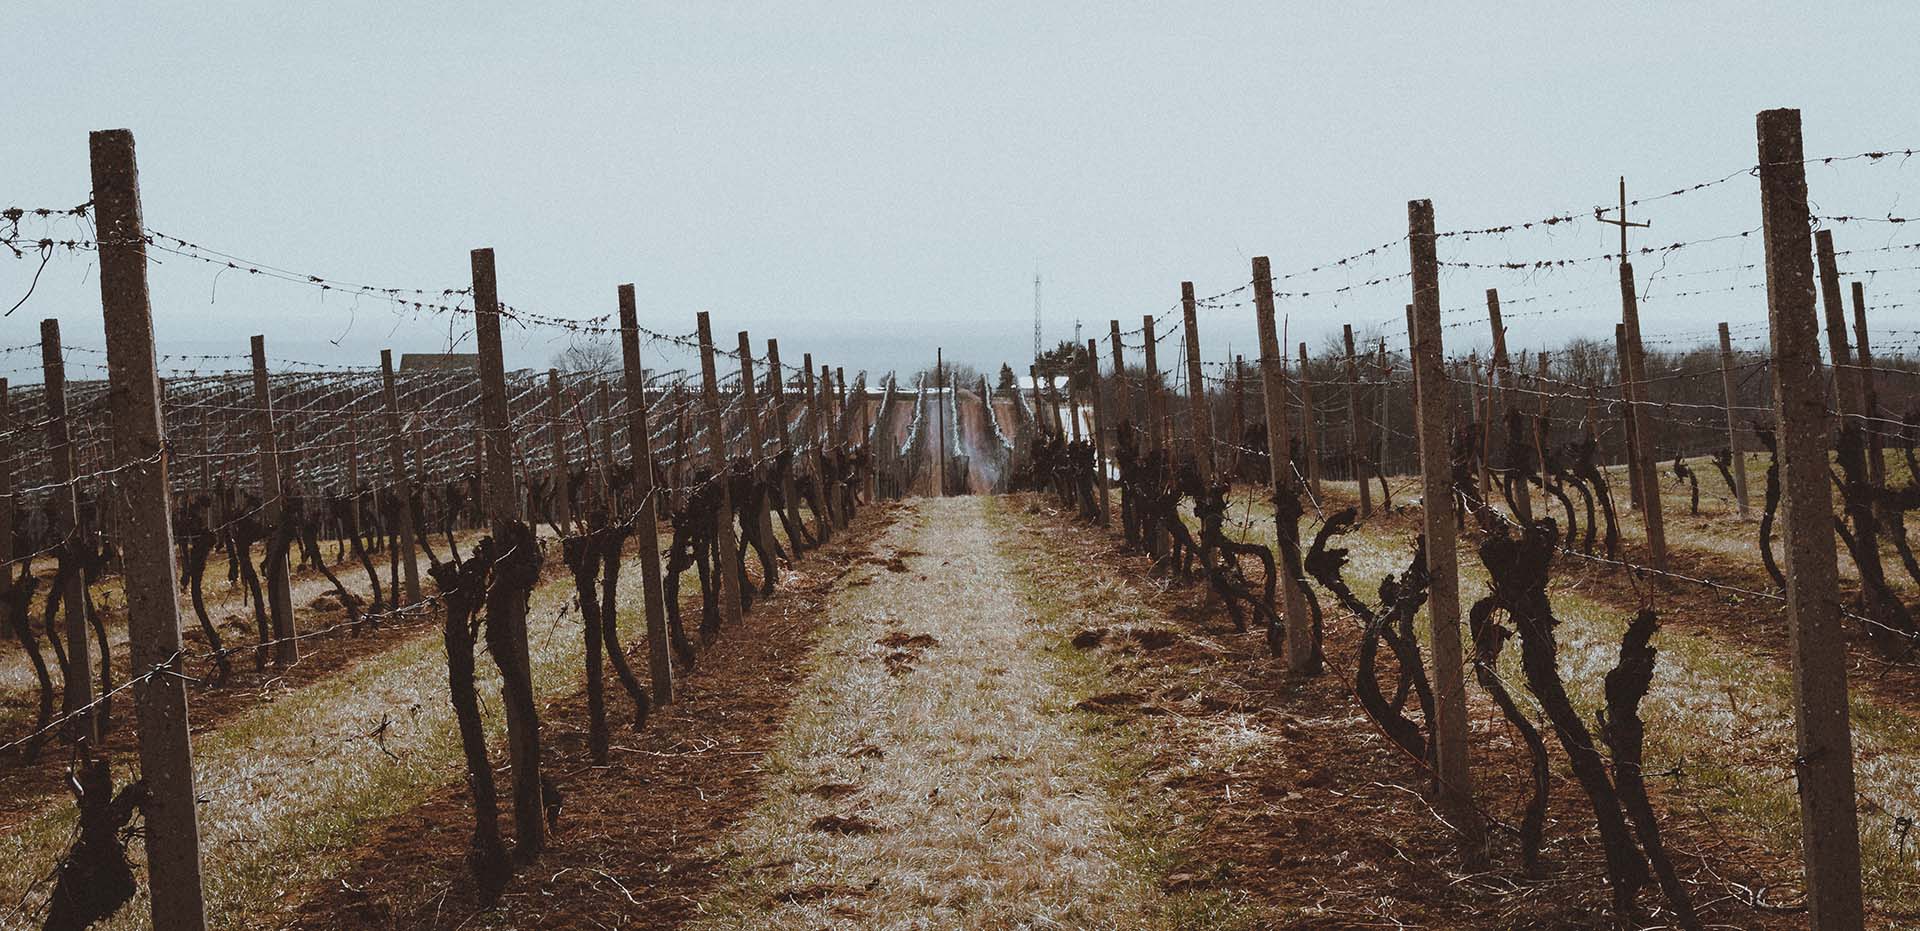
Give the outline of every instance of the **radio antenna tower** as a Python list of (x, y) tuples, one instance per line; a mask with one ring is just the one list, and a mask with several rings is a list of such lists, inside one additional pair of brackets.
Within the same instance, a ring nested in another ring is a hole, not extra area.
[(1033, 350), (1035, 360), (1039, 359), (1042, 354), (1041, 276), (1036, 272), (1034, 279), (1034, 337)]

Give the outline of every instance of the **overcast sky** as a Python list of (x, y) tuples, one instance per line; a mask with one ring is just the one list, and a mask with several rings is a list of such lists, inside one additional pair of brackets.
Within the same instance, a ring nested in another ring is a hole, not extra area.
[[(582, 318), (613, 311), (617, 283), (637, 283), (643, 326), (682, 334), (708, 309), (725, 345), (743, 328), (853, 370), (920, 367), (935, 351), (989, 369), (1031, 355), (1034, 274), (1041, 274), (1047, 343), (1168, 309), (1188, 279), (1206, 296), (1245, 284), (1254, 254), (1292, 272), (1404, 236), (1408, 198), (1432, 197), (1442, 230), (1527, 220), (1612, 200), (1621, 174), (1635, 196), (1723, 176), (1755, 162), (1754, 113), (1772, 106), (1802, 107), (1810, 156), (1920, 146), (1916, 4), (1328, 4), (561, 4), (105, 4), (6, 4), (7, 85), (0, 123), (0, 205), (65, 207), (88, 200), (87, 131), (124, 126), (136, 134), (149, 227), (282, 268), (382, 286), (465, 287), (471, 247), (496, 248), (502, 298), (524, 309)], [(470, 324), (155, 254), (152, 302), (163, 352), (245, 353), (249, 334), (264, 332), (275, 357), (333, 363), (374, 363), (379, 348), (438, 351)], [(1651, 335), (1708, 333), (1716, 321), (1760, 322), (1756, 235), (1642, 259)], [(1446, 306), (1479, 306), (1487, 286), (1537, 312), (1510, 323), (1521, 346), (1610, 334), (1618, 309), (1612, 268), (1593, 262), (1553, 273), (1453, 269), (1442, 282)], [(1291, 338), (1319, 346), (1342, 323), (1399, 325), (1404, 279), (1330, 296), (1323, 289), (1406, 271), (1404, 244), (1343, 268), (1289, 281), (1316, 295), (1282, 302)], [(55, 255), (27, 303), (0, 323), (0, 347), (33, 342), (41, 318), (61, 318), (69, 344), (102, 345), (92, 256)], [(1743, 176), (1707, 190), (1646, 205), (1655, 225), (1635, 245), (1736, 233), (1758, 225), (1757, 183)], [(1901, 161), (1815, 168), (1810, 183), (1823, 213), (1918, 212), (1920, 168)], [(1588, 218), (1544, 232), (1443, 242), (1442, 258), (1492, 260), (1596, 256), (1612, 249), (1615, 233)], [(1252, 352), (1251, 310), (1228, 306), (1201, 314), (1206, 353)], [(567, 337), (544, 330), (508, 334), (509, 366), (544, 366)], [(0, 255), (0, 305), (20, 299), (40, 261)], [(1841, 225), (1842, 248), (1899, 245), (1903, 226)], [(1892, 250), (1861, 257), (1854, 267), (1920, 265), (1920, 253)], [(1880, 304), (1920, 279), (1887, 271), (1874, 284)], [(1484, 325), (1449, 331), (1450, 349), (1484, 341)], [(1876, 326), (1916, 328), (1910, 307), (1876, 316)], [(76, 236), (75, 224), (25, 221), (21, 230)], [(1665, 291), (1721, 290), (1657, 302)]]

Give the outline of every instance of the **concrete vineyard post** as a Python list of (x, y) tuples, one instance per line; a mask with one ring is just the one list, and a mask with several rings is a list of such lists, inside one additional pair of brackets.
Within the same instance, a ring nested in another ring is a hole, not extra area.
[(1423, 487), (1423, 510), (1429, 589), (1428, 606), (1431, 677), (1435, 694), (1436, 720), (1433, 730), (1442, 806), (1462, 833), (1471, 857), (1481, 844), (1484, 828), (1475, 804), (1467, 741), (1468, 727), (1461, 641), (1454, 496), (1450, 463), (1450, 443), (1453, 431), (1453, 406), (1445, 376), (1434, 215), (1431, 200), (1413, 200), (1408, 205), (1414, 329), (1411, 334), (1417, 398), (1416, 406)]
[[(1269, 476), (1275, 495), (1294, 494), (1295, 485), (1289, 458), (1289, 430), (1286, 409), (1282, 351), (1277, 331), (1270, 261), (1265, 255), (1252, 258), (1252, 267), (1262, 383), (1269, 458)], [(1281, 606), (1285, 630), (1285, 652), (1290, 672), (1301, 675), (1312, 673), (1314, 666), (1312, 620), (1308, 612), (1300, 580), (1290, 572), (1280, 572)]]
[(406, 465), (406, 444), (398, 407), (392, 351), (383, 349), (381, 355), (383, 394), (388, 431), (388, 453), (395, 494), (399, 502), (398, 533), (408, 603), (418, 606), (422, 600), (417, 555), (417, 534), (425, 532), (425, 528), (416, 528), (413, 523), (411, 478)]
[(629, 283), (618, 288), (624, 379), (629, 417), (629, 441), (637, 502), (632, 531), (638, 545), (648, 639), (649, 674), (652, 698), (660, 707), (673, 703), (675, 692), (665, 604), (663, 571), (658, 536), (659, 517), (648, 408), (645, 396), (645, 371), (641, 357), (634, 287)]
[[(502, 545), (516, 536), (515, 527), (521, 520), (519, 496), (515, 493), (512, 466), (512, 431), (506, 388), (494, 254), (489, 248), (471, 250), (470, 261), (480, 382), (480, 434), (484, 455), (481, 494), (495, 544)], [(526, 617), (528, 599), (525, 593), (509, 593), (504, 586), (492, 585), (487, 597), (488, 624), (505, 623), (512, 646), (512, 657), (494, 657), (503, 667), (502, 690), (513, 782), (516, 859), (526, 863), (537, 859), (545, 844), (545, 832), (538, 713), (532, 692)], [(493, 558), (503, 561), (506, 554), (496, 552)]]
[[(125, 584), (132, 671), (179, 670), (181, 645), (166, 447), (155, 356), (134, 139), (127, 130), (110, 130), (90, 134), (93, 191), (98, 227), (101, 296), (104, 315), (113, 442), (112, 462), (124, 509)], [(133, 693), (138, 723), (140, 770), (151, 796), (143, 806), (153, 925), (157, 931), (198, 931), (206, 926), (185, 679), (175, 674), (153, 674), (134, 680)]]
[[(262, 518), (268, 528), (277, 528), (287, 517), (285, 510), (286, 481), (282, 473), (276, 430), (273, 401), (262, 335), (254, 335), (251, 342), (258, 461), (261, 481)], [(266, 591), (275, 641), (274, 658), (279, 665), (290, 666), (299, 661), (300, 645), (297, 639), (290, 587), (290, 569), (286, 552), (266, 563)], [(270, 529), (270, 534), (278, 533), (278, 529)], [(267, 548), (270, 553), (274, 549), (270, 543)]]
[(1205, 380), (1201, 364), (1200, 347), (1197, 326), (1196, 302), (1193, 282), (1181, 283), (1181, 299), (1185, 332), (1185, 359), (1187, 370), (1189, 410), (1193, 456), (1203, 481), (1211, 480), (1214, 471), (1215, 451), (1213, 447), (1206, 397)]
[(1728, 447), (1730, 452), (1736, 504), (1739, 517), (1744, 520), (1749, 517), (1749, 504), (1747, 479), (1739, 419), (1737, 412), (1735, 384), (1732, 373), (1733, 365), (1733, 355), (1728, 324), (1722, 321), (1718, 326), (1720, 350), (1720, 368), (1727, 415)]
[(1652, 569), (1664, 573), (1668, 566), (1662, 503), (1659, 489), (1653, 424), (1639, 320), (1632, 263), (1623, 261), (1620, 266), (1620, 283), (1628, 361), (1631, 367), (1630, 377), (1626, 380), (1631, 414), (1635, 429), (1634, 461), (1640, 476), (1643, 515)]
[(1775, 403), (1783, 501), (1786, 595), (1791, 643), (1797, 756), (1794, 761), (1800, 800), (1808, 923), (1814, 931), (1856, 931), (1864, 926), (1857, 813), (1847, 692), (1845, 642), (1842, 627), (1828, 450), (1832, 423), (1823, 386), (1809, 229), (1808, 199), (1799, 110), (1763, 110), (1756, 118)]
[(718, 593), (721, 603), (721, 614), (726, 623), (737, 626), (742, 619), (741, 595), (743, 580), (740, 574), (737, 534), (732, 514), (732, 503), (727, 475), (730, 465), (723, 409), (720, 401), (709, 313), (702, 311), (697, 314), (698, 340), (702, 363), (702, 387), (714, 459), (713, 479), (718, 489), (718, 513), (716, 519), (716, 531), (720, 561)]

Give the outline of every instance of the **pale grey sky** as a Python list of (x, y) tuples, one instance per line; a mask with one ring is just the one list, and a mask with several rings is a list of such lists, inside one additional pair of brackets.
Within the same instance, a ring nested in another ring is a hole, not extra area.
[[(584, 317), (612, 311), (617, 283), (637, 283), (644, 326), (686, 333), (697, 309), (713, 310), (723, 345), (742, 327), (854, 370), (918, 367), (937, 347), (985, 370), (1030, 355), (1033, 274), (1043, 275), (1047, 341), (1168, 309), (1187, 278), (1206, 296), (1244, 284), (1253, 254), (1291, 272), (1403, 236), (1408, 198), (1432, 197), (1441, 229), (1495, 225), (1608, 202), (1622, 173), (1636, 196), (1721, 176), (1754, 162), (1754, 112), (1772, 106), (1802, 107), (1810, 156), (1920, 145), (1912, 39), (1920, 30), (1915, 4), (1126, 4), (107, 3), (9, 4), (0, 14), (9, 53), (0, 145), (0, 206), (69, 206), (88, 199), (87, 130), (126, 126), (137, 134), (149, 226), (275, 266), (371, 284), (464, 287), (470, 247), (495, 247), (504, 300), (546, 313)], [(382, 346), (421, 352), (446, 345), (447, 320), (396, 315), (388, 305), (161, 256), (152, 276), (157, 330), (163, 351), (240, 354), (257, 331), (278, 357), (365, 365)], [(1455, 269), (1442, 280), (1444, 305), (1478, 305), (1488, 285), (1515, 302), (1511, 329), (1522, 346), (1610, 333), (1617, 305), (1609, 266), (1593, 262), (1551, 274)], [(0, 346), (33, 342), (41, 317), (60, 317), (70, 344), (102, 343), (91, 257), (59, 255), (30, 300), (0, 324)], [(1648, 333), (1709, 333), (1715, 320), (1763, 321), (1758, 290), (1658, 299), (1666, 293), (1760, 281), (1757, 270), (1651, 280)], [(1919, 211), (1920, 167), (1901, 162), (1814, 169), (1810, 183), (1824, 213)], [(1758, 224), (1756, 183), (1746, 178), (1646, 207), (1656, 225), (1638, 243), (1697, 239)], [(1291, 336), (1318, 345), (1341, 324), (1398, 321), (1408, 288), (1398, 280), (1348, 293), (1283, 301)], [(1611, 250), (1611, 232), (1588, 219), (1540, 232), (1442, 243), (1443, 260), (1592, 256)], [(1757, 235), (1665, 255), (1668, 274), (1756, 262)], [(1201, 316), (1208, 355), (1252, 349), (1251, 311), (1224, 307)], [(1349, 267), (1282, 285), (1308, 291), (1406, 271), (1404, 245)], [(509, 365), (544, 365), (563, 338), (510, 332)], [(1903, 226), (1840, 226), (1841, 248), (1900, 244)], [(0, 257), (0, 300), (17, 301), (40, 262)], [(1920, 265), (1920, 252), (1863, 255), (1854, 268)], [(1920, 277), (1885, 272), (1874, 293), (1910, 292)], [(1877, 316), (1876, 326), (1916, 328), (1911, 308)], [(1452, 346), (1480, 339), (1485, 327), (1451, 331)]]

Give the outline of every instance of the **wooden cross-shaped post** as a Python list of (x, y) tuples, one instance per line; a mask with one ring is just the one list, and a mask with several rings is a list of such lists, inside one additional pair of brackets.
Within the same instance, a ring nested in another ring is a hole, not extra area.
[(1619, 180), (1619, 202), (1617, 219), (1609, 219), (1603, 216), (1605, 211), (1596, 208), (1595, 218), (1598, 222), (1618, 226), (1620, 234), (1620, 244), (1618, 259), (1623, 262), (1627, 260), (1627, 233), (1629, 228), (1650, 228), (1650, 221), (1629, 222), (1627, 218), (1627, 201), (1623, 175)]

